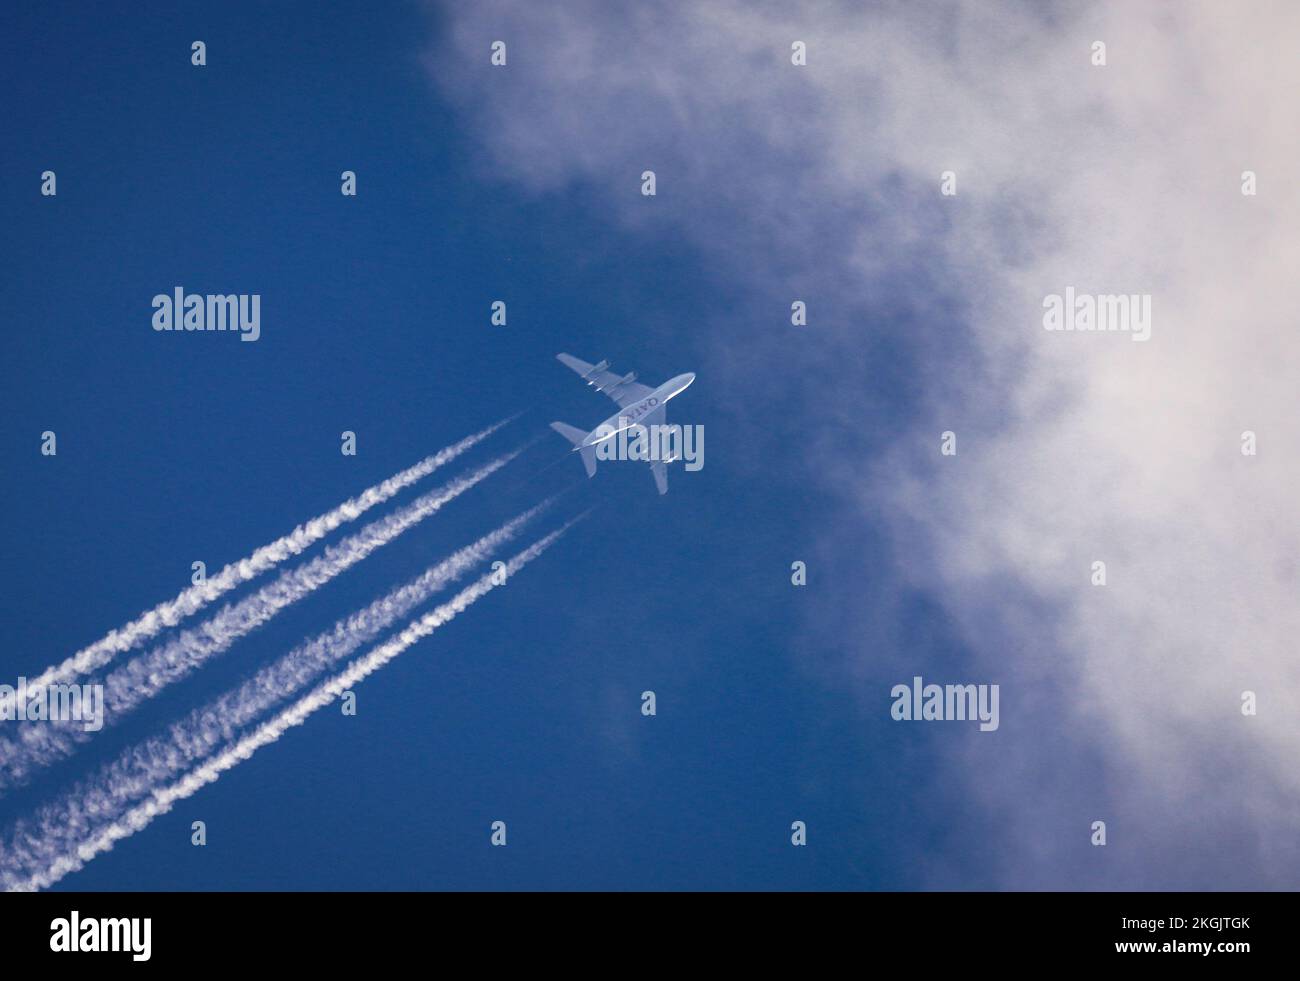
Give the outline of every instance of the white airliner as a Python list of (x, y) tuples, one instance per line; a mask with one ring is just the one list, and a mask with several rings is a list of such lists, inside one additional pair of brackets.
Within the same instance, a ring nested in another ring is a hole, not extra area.
[[(687, 388), (696, 379), (693, 373), (680, 374), (654, 389), (636, 382), (635, 371), (621, 376), (610, 372), (608, 360), (592, 365), (562, 352), (557, 359), (584, 378), (590, 386), (607, 395), (620, 406), (620, 411), (588, 433), (561, 422), (552, 422), (551, 427), (571, 442), (580, 455), (588, 476), (593, 476), (596, 469), (596, 446), (623, 431), (641, 426), (666, 426), (666, 403)], [(650, 465), (660, 495), (667, 493), (667, 460), (652, 460)]]

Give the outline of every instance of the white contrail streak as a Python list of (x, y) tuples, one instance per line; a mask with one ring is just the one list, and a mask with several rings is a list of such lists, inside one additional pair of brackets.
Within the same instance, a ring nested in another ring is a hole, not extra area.
[(63, 682), (103, 666), (115, 657), (193, 614), (220, 596), (301, 552), (343, 524), (349, 522), (458, 457), (508, 423), (508, 419), (497, 423), (450, 446), (366, 490), (335, 508), (300, 525), (288, 534), (256, 550), (249, 556), (227, 565), (215, 575), (182, 591), (172, 600), (162, 603), (71, 656), (58, 665), (49, 667), (37, 677), (28, 681), (28, 691), (34, 694), (48, 685)]
[[(88, 831), (70, 841), (59, 840), (74, 836), (59, 833), (59, 826), (45, 822), (38, 833), (15, 836), (17, 848), (0, 862), (0, 881), (9, 891), (28, 891), (50, 886), (171, 809), (175, 803), (189, 797), (262, 747), (278, 740), (288, 729), (301, 724), (312, 714), (458, 615), (504, 580), (493, 571), (420, 618), (285, 709), (235, 741), (175, 782), (152, 792), (151, 797), (99, 831)], [(540, 555), (573, 525), (572, 521), (511, 558), (506, 566), (507, 579)], [(234, 739), (229, 726), (216, 722), (220, 738)]]
[[(115, 724), (142, 702), (228, 648), (245, 635), (413, 527), (514, 459), (519, 450), (494, 459), (477, 470), (425, 494), (387, 517), (373, 522), (329, 548), (321, 555), (287, 572), (243, 600), (226, 606), (204, 623), (180, 633), (173, 640), (137, 657), (109, 675), (104, 682), (103, 718), (105, 725)], [(0, 788), (26, 778), (34, 769), (46, 766), (70, 754), (78, 744), (91, 737), (76, 721), (25, 725), (18, 740), (0, 740)]]
[[(62, 794), (59, 801), (41, 807), (32, 822), (23, 822), (13, 830), (11, 847), (0, 851), (0, 870), (41, 868), (69, 846), (124, 812), (147, 793), (209, 755), (222, 742), (371, 641), (421, 603), (463, 575), (517, 535), (521, 528), (552, 504), (552, 498), (518, 516), (352, 615), (338, 621), (332, 628), (296, 648), (231, 691), (194, 712), (165, 732), (128, 749), (115, 761), (102, 767), (93, 779), (83, 780)], [(25, 830), (33, 824), (39, 829), (35, 837)]]

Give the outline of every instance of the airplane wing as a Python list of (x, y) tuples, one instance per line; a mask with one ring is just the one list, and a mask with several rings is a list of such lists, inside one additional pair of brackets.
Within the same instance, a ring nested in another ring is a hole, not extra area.
[(668, 489), (666, 465), (660, 461), (653, 461), (651, 465), (652, 472), (660, 495), (666, 494)]
[[(671, 459), (666, 461), (659, 460), (651, 461), (650, 465), (657, 488), (660, 495), (666, 494), (668, 489), (667, 478), (667, 463), (672, 461)], [(666, 405), (662, 403), (644, 417), (640, 424), (648, 428), (652, 426), (666, 426)]]
[(654, 389), (635, 382), (635, 372), (625, 376), (608, 371), (609, 364), (606, 360), (597, 365), (593, 365), (565, 353), (556, 355), (559, 361), (584, 378), (588, 385), (607, 395), (621, 408), (640, 400), (651, 393)]

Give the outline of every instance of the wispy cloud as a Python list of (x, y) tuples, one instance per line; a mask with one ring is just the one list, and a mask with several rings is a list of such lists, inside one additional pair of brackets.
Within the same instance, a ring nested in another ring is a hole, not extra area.
[[(590, 192), (631, 232), (682, 234), (722, 278), (763, 295), (779, 283), (813, 311), (805, 333), (717, 331), (716, 373), (740, 385), (760, 377), (818, 393), (807, 449), (847, 516), (877, 523), (892, 544), (894, 582), (936, 598), (960, 632), (976, 671), (1002, 684), (1006, 706), (997, 742), (953, 751), (946, 762), (987, 810), (991, 859), (974, 884), (1179, 886), (1287, 882), (1297, 866), (1288, 820), (1298, 799), (1300, 677), (1292, 647), (1300, 627), (1300, 524), (1292, 501), (1300, 475), (1300, 430), (1292, 424), (1300, 347), (1290, 290), (1300, 259), (1300, 194), (1296, 186), (1299, 11), (1291, 4), (1151, 6), (1116, 2), (1086, 6), (1007, 3), (850, 5), (568, 5), (556, 11), (518, 2), (450, 8), (449, 43), (429, 65), (443, 92), (464, 108), (492, 171), (533, 193)], [(1043, 331), (1042, 298), (1072, 285), (1085, 292), (1152, 295), (1152, 340)], [(857, 656), (864, 630), (896, 600), (881, 597), (857, 615), (828, 594), (809, 631), (846, 652), (840, 680), (872, 685), (921, 656), (901, 649), (887, 669)], [(1119, 828), (1107, 853), (1076, 847), (1094, 818)], [(850, 582), (864, 561), (828, 539), (822, 554)], [(510, 66), (491, 74), (486, 52), (498, 37), (510, 44)], [(660, 177), (653, 203), (636, 193), (642, 169)], [(942, 431), (958, 433), (958, 456), (938, 456)], [(1259, 715), (1240, 714), (1242, 691), (1258, 692)], [(1089, 584), (1092, 561), (1107, 562), (1108, 585)], [(941, 172), (956, 172), (957, 196), (939, 195)], [(792, 41), (807, 42), (808, 65), (790, 64)], [(1258, 456), (1239, 452), (1244, 430), (1258, 434)], [(1241, 194), (1242, 172), (1258, 174), (1258, 195)], [(1093, 42), (1106, 43), (1107, 65), (1092, 65)]]

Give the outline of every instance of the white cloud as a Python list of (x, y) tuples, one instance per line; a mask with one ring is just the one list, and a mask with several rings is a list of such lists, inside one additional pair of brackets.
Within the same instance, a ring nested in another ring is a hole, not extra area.
[[(1037, 732), (971, 748), (972, 788), (1008, 823), (1004, 854), (1040, 863), (1006, 871), (1006, 882), (1063, 886), (1076, 881), (1160, 885), (1136, 867), (1123, 871), (1073, 847), (1094, 816), (1112, 818), (1112, 840), (1137, 863), (1205, 835), (1246, 828), (1231, 858), (1262, 878), (1294, 869), (1295, 849), (1274, 844), (1300, 795), (1300, 524), (1295, 499), (1300, 482), (1300, 330), (1291, 296), (1300, 259), (1300, 194), (1296, 190), (1299, 9), (1285, 3), (1145, 5), (1115, 2), (1080, 11), (1027, 4), (899, 5), (869, 14), (844, 5), (671, 5), (457, 6), (448, 13), (450, 45), (428, 61), (445, 93), (463, 106), (496, 173), (538, 193), (589, 186), (618, 222), (659, 234), (670, 224), (729, 277), (762, 284), (785, 277), (869, 310), (898, 279), (938, 283), (936, 295), (913, 298), (911, 312), (932, 318), (916, 343), (924, 402), (886, 456), (828, 459), (827, 481), (893, 534), (913, 582), (940, 598), (979, 657), (968, 677), (1004, 685), (1004, 720), (1020, 710)], [(1089, 293), (1151, 293), (1152, 340), (1044, 332), (1041, 299), (1070, 285)], [(809, 367), (862, 373), (865, 323), (837, 332)], [(818, 452), (862, 420), (862, 401), (830, 395)], [(725, 353), (737, 378), (771, 368), (772, 343)], [(659, 172), (660, 195), (649, 209), (635, 187), (643, 168)], [(488, 67), (488, 45), (499, 36), (511, 45), (508, 69)], [(959, 457), (938, 458), (938, 433), (958, 431)], [(1091, 561), (1105, 559), (1111, 583), (1102, 590), (1087, 583)], [(939, 199), (939, 173), (957, 171), (959, 197)], [(1241, 690), (1259, 693), (1259, 717), (1240, 716)], [(790, 41), (808, 42), (808, 67), (789, 64)], [(1259, 196), (1240, 195), (1241, 171), (1258, 172)], [(1242, 457), (1239, 435), (1256, 431), (1260, 455)], [(1088, 63), (1093, 40), (1107, 42), (1108, 66)]]

